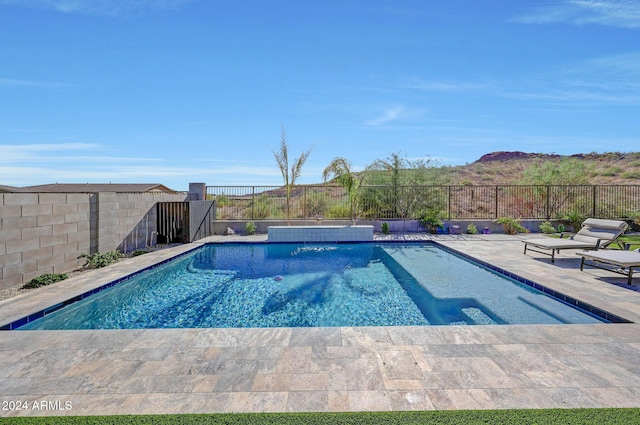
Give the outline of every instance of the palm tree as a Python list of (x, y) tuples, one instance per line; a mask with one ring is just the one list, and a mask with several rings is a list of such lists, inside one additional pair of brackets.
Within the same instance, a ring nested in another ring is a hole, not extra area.
[(364, 177), (364, 173), (358, 174), (353, 172), (351, 163), (343, 157), (337, 157), (324, 169), (322, 177), (325, 182), (334, 178), (341, 186), (347, 190), (351, 208), (351, 214), (352, 224), (356, 223), (358, 204), (358, 191)]
[(281, 143), (279, 152), (272, 151), (276, 160), (282, 175), (285, 187), (286, 195), (286, 214), (287, 224), (290, 225), (290, 200), (293, 187), (301, 172), (302, 166), (307, 159), (311, 151), (311, 149), (304, 152), (296, 159), (289, 170), (288, 148), (285, 129), (282, 125)]

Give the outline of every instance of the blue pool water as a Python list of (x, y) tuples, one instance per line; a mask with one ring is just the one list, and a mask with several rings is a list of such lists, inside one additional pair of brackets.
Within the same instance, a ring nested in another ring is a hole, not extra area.
[(89, 329), (283, 327), (514, 324), (597, 323), (599, 319), (556, 300), (530, 287), (512, 281), (434, 245), (358, 244), (308, 245), (286, 244), (211, 244), (127, 280), (29, 323), (18, 329)]

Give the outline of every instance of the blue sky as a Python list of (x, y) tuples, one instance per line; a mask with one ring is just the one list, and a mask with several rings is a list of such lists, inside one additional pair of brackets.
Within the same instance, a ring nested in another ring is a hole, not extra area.
[(448, 165), (471, 163), (487, 152), (503, 150), (565, 154), (640, 150), (640, 0), (481, 1), (363, 0), (0, 0), (0, 184), (18, 186), (60, 182), (162, 183), (177, 190), (186, 190), (189, 182), (205, 182), (210, 185), (280, 184), (282, 180), (271, 151), (279, 148), (282, 125), (286, 129), (291, 157), (313, 148), (298, 183), (320, 183), (323, 168), (336, 156), (346, 157), (357, 170), (396, 151), (409, 158), (431, 158)]

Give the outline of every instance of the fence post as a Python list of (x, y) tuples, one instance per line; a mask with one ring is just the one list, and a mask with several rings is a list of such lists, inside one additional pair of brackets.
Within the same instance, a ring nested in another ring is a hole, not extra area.
[(307, 186), (303, 186), (303, 209), (302, 207), (303, 213), (303, 218), (306, 219), (307, 217), (307, 209), (306, 211), (307, 205)]
[(251, 220), (254, 220), (255, 218), (254, 210), (255, 208), (255, 186), (252, 186), (251, 206)]
[(499, 187), (497, 184), (495, 187), (495, 217), (497, 220), (498, 216), (498, 197)]
[(452, 194), (451, 185), (449, 185), (448, 188), (448, 220), (451, 220), (451, 198)]
[(550, 185), (547, 185), (546, 196), (546, 202), (545, 215), (547, 220), (551, 219), (550, 218)]
[(596, 185), (593, 185), (592, 188), (592, 217), (596, 217), (596, 204), (597, 204), (596, 200), (597, 194)]

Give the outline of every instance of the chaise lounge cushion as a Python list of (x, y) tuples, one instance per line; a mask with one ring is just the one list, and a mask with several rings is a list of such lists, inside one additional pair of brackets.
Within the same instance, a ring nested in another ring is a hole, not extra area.
[[(625, 275), (627, 276), (627, 283), (631, 286), (634, 269), (640, 267), (640, 252), (637, 250), (633, 251), (617, 250), (599, 250), (599, 251), (576, 253), (582, 257), (580, 270), (583, 270), (585, 265), (587, 265)], [(585, 260), (589, 260), (588, 264)]]
[[(524, 240), (525, 246), (524, 253), (526, 253), (529, 245), (542, 249), (551, 250), (552, 263), (555, 259), (555, 253), (563, 249), (575, 249), (596, 250), (607, 246), (620, 236), (626, 229), (628, 225), (625, 221), (589, 218), (584, 221), (581, 229), (573, 236), (567, 239), (558, 239), (549, 237)], [(534, 250), (532, 250), (536, 252), (547, 253)]]
[(586, 258), (601, 262), (613, 264), (623, 268), (636, 267), (640, 267), (640, 252), (636, 251), (612, 250), (605, 250), (603, 251), (579, 253), (577, 254)]

